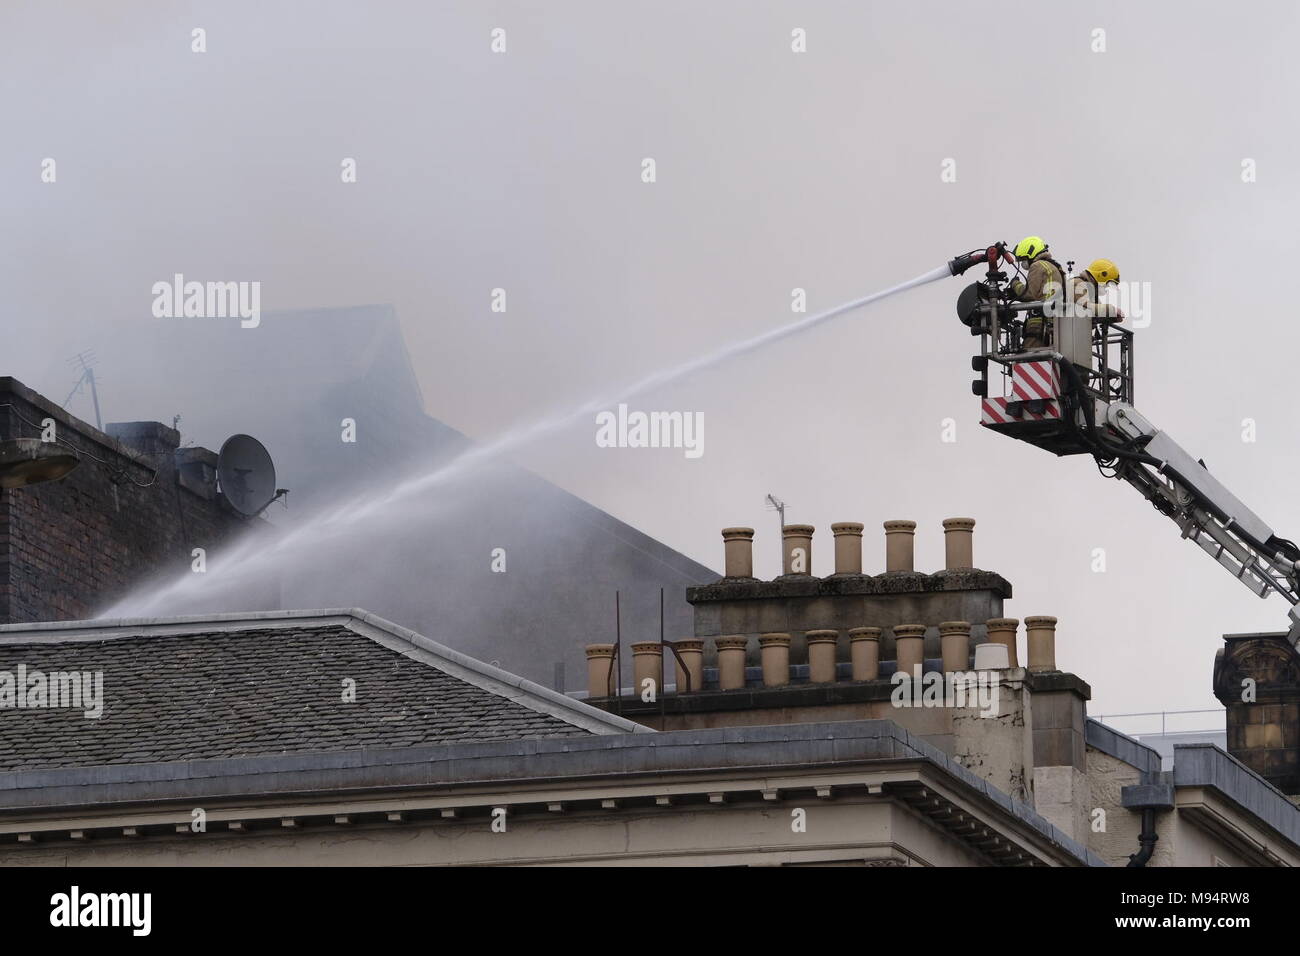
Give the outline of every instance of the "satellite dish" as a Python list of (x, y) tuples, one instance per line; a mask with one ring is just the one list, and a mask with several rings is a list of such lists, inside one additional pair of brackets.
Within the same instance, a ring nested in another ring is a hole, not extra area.
[(234, 509), (245, 516), (256, 516), (276, 498), (276, 479), (274, 466), (270, 454), (260, 442), (248, 435), (236, 434), (226, 440), (220, 450), (217, 469), (221, 492)]

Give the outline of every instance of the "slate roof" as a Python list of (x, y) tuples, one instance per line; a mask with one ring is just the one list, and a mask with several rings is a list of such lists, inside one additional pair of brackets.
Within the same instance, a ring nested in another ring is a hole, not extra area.
[[(82, 708), (0, 709), (0, 771), (52, 769), (536, 738), (634, 732), (642, 728), (473, 659), (356, 609), (126, 621), (67, 622), (0, 626), (0, 672), (86, 671), (103, 673), (103, 713), (98, 719), (86, 717)], [(344, 702), (345, 681), (355, 681), (355, 702)]]

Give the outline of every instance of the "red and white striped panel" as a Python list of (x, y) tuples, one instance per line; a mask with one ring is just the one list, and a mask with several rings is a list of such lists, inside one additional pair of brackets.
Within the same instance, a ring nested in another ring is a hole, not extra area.
[(1012, 416), (1007, 410), (1007, 403), (1015, 399), (1001, 398), (987, 398), (982, 400), (982, 410), (981, 423), (985, 425), (994, 425), (1036, 421), (1049, 421), (1058, 420), (1062, 418), (1059, 402), (1055, 400), (1046, 401), (1043, 413), (1032, 413), (1022, 406), (1019, 415)]
[(1013, 400), (1028, 401), (1040, 399), (1056, 399), (1060, 394), (1058, 370), (1053, 360), (1029, 361), (1014, 363), (1011, 367), (1011, 390)]

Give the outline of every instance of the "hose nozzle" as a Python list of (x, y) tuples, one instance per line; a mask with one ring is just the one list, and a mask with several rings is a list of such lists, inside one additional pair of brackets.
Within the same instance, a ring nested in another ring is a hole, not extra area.
[(987, 264), (990, 269), (995, 269), (1001, 260), (1014, 266), (1014, 257), (1007, 251), (1005, 242), (999, 242), (985, 248), (979, 249), (957, 256), (948, 262), (948, 268), (952, 276), (960, 276), (970, 268), (981, 263)]

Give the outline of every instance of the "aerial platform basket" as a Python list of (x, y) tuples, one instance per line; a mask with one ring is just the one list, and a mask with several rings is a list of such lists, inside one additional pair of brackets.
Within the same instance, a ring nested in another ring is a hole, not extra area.
[(1060, 456), (1085, 453), (1089, 450), (1078, 438), (1076, 430), (1066, 416), (1072, 413), (1071, 404), (1061, 385), (1061, 374), (1056, 360), (1051, 352), (1034, 352), (1003, 360), (1005, 396), (983, 396), (981, 404), (981, 424), (995, 431), (1051, 451)]
[(1025, 351), (1021, 346), (1023, 327), (1016, 315), (1041, 310), (1045, 302), (996, 303), (976, 285), (968, 289), (958, 307), (960, 317), (981, 340), (980, 354), (973, 359), (973, 368), (982, 375), (972, 386), (981, 399), (981, 424), (992, 430), (1048, 450), (1059, 456), (1091, 453), (1091, 446), (1078, 433), (1085, 423), (1080, 401), (1097, 402), (1100, 408), (1113, 402), (1132, 403), (1132, 332), (1108, 321), (1094, 321), (1092, 316), (1065, 308), (1045, 329), (1047, 347)]

